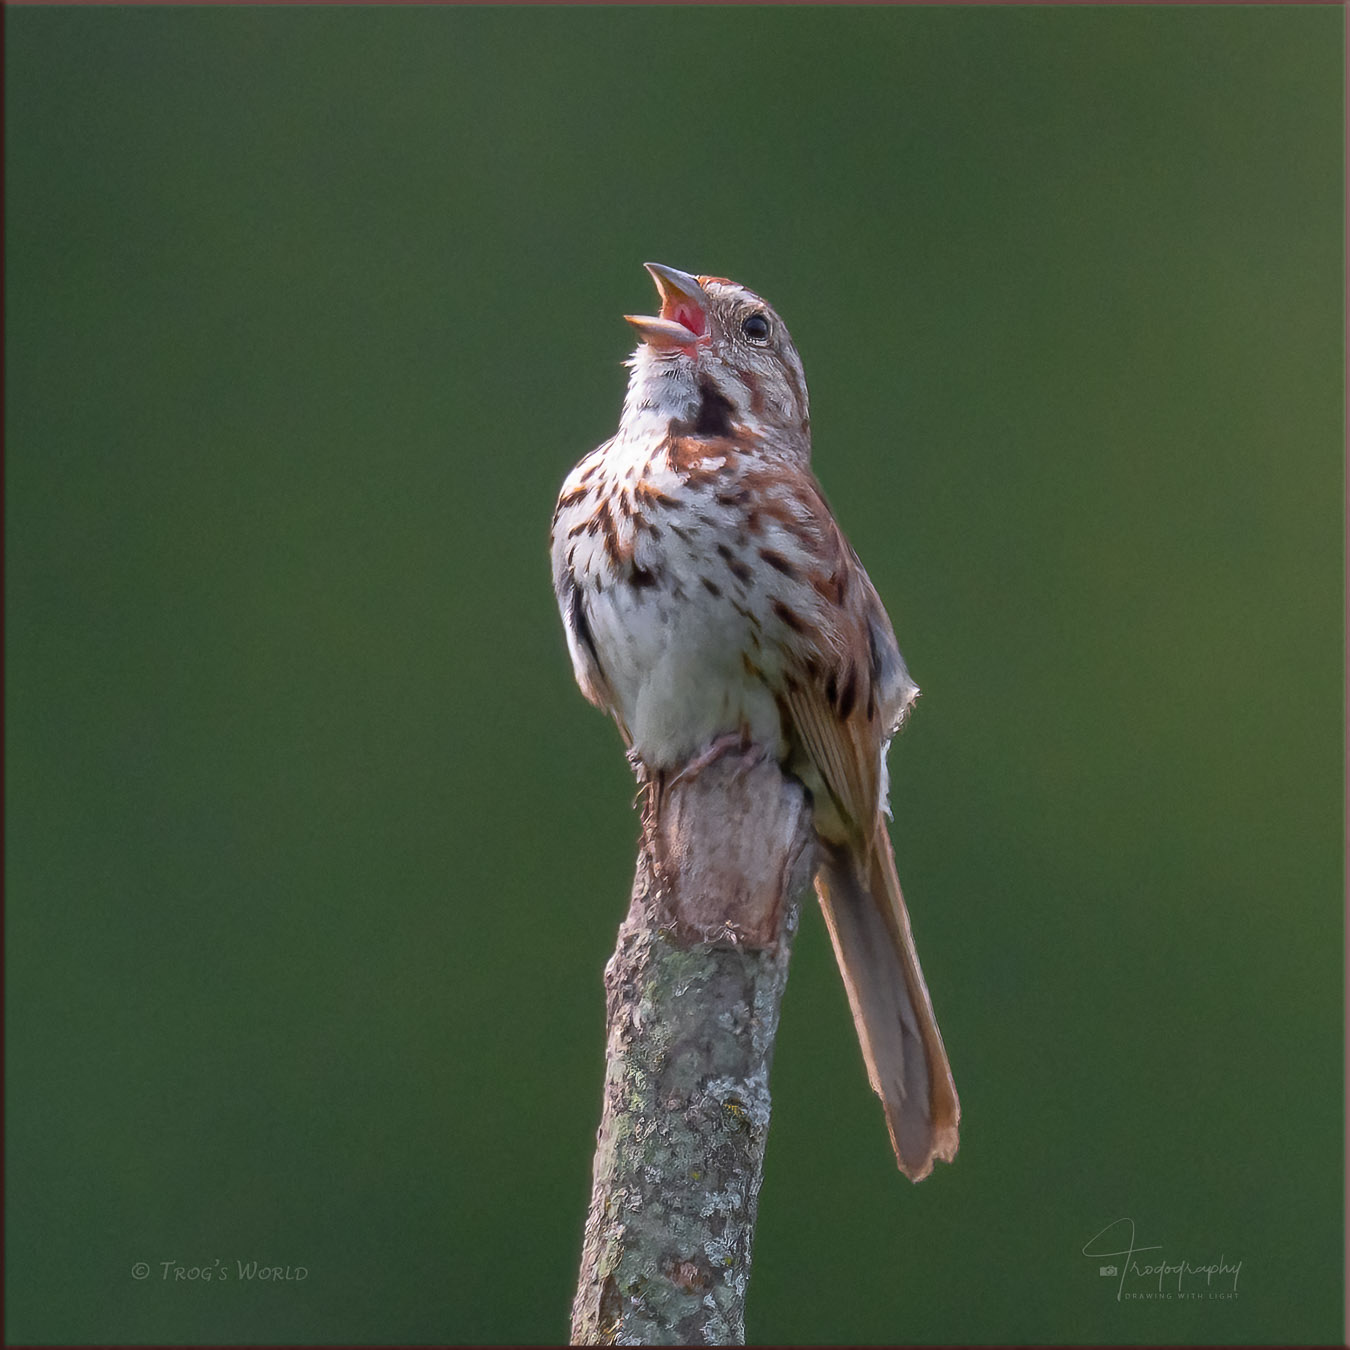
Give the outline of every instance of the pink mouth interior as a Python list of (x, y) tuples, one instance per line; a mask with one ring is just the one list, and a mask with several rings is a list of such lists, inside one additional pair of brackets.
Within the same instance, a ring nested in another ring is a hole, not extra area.
[(667, 312), (663, 312), (663, 317), (674, 320), (687, 328), (697, 336), (703, 336), (705, 329), (705, 318), (701, 309), (696, 305), (686, 301), (679, 301)]

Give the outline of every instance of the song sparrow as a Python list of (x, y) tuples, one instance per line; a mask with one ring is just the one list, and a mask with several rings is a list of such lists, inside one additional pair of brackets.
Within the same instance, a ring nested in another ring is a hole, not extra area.
[(554, 581), (576, 679), (587, 699), (614, 717), (638, 767), (657, 777), (682, 768), (728, 735), (768, 749), (810, 790), (821, 861), (816, 886), (845, 984), (873, 1088), (880, 1095), (900, 1169), (917, 1181), (957, 1150), (959, 1103), (913, 941), (885, 822), (888, 746), (917, 695), (877, 592), (837, 525), (809, 468), (810, 427), (804, 370), (783, 322), (770, 306), (740, 284), (648, 263), (661, 298), (660, 317), (626, 316), (639, 335), (618, 433), (575, 466), (561, 490), (550, 538)]

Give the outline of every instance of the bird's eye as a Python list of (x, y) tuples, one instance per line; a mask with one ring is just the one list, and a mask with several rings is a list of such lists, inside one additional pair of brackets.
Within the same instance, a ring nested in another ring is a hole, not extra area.
[(764, 313), (757, 312), (751, 314), (744, 319), (741, 326), (743, 333), (747, 340), (758, 345), (766, 344), (770, 335), (770, 325)]

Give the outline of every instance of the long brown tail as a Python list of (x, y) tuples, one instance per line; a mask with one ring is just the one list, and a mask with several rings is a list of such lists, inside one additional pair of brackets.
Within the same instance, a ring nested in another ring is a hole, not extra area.
[(916, 952), (885, 822), (880, 820), (868, 852), (826, 847), (816, 887), (843, 977), (873, 1089), (880, 1096), (900, 1170), (915, 1183), (929, 1174), (935, 1158), (951, 1162), (957, 1150), (960, 1108), (952, 1076)]

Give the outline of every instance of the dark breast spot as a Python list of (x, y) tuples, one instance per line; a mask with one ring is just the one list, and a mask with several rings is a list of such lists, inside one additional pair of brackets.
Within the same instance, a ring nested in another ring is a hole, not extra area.
[(647, 481), (639, 480), (633, 490), (635, 500), (640, 503), (657, 505), (668, 508), (673, 508), (679, 505), (677, 499), (652, 486)]
[(704, 376), (699, 382), (700, 403), (692, 419), (673, 420), (670, 425), (671, 434), (676, 437), (714, 438), (731, 436), (733, 430), (732, 421), (733, 405), (717, 388), (710, 378)]
[(799, 615), (787, 605), (778, 599), (773, 599), (771, 603), (772, 612), (789, 628), (798, 633), (806, 632), (806, 625)]
[(729, 436), (732, 430), (731, 417), (733, 407), (729, 400), (708, 380), (701, 380), (699, 386), (701, 398), (699, 409), (692, 428), (692, 434), (699, 436)]
[(800, 579), (801, 573), (795, 564), (781, 553), (769, 548), (759, 548), (759, 555), (769, 566), (791, 579)]
[(631, 545), (626, 548), (621, 545), (616, 524), (607, 502), (602, 500), (597, 509), (593, 519), (604, 536), (603, 545), (606, 553), (613, 564), (617, 565), (627, 560), (631, 555)]
[(740, 559), (733, 552), (727, 545), (720, 543), (716, 547), (716, 551), (724, 559), (731, 574), (742, 583), (749, 583), (752, 574), (750, 568)]
[(582, 596), (578, 587), (572, 584), (568, 596), (568, 608), (573, 630), (580, 645), (586, 648), (593, 661), (599, 666), (598, 654), (585, 612)]

